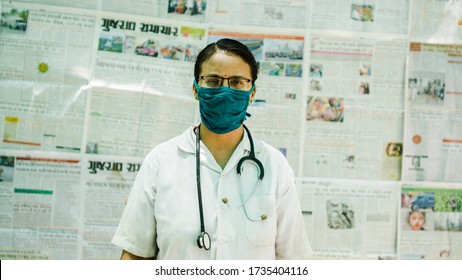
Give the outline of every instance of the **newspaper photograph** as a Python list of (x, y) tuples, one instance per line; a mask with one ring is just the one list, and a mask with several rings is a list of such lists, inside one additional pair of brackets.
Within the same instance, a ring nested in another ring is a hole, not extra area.
[(461, 247), (462, 243), (462, 185), (453, 183), (411, 182), (401, 182), (401, 189), (400, 231), (399, 252), (400, 259), (430, 259), (434, 260), (447, 259), (460, 259), (462, 255)]

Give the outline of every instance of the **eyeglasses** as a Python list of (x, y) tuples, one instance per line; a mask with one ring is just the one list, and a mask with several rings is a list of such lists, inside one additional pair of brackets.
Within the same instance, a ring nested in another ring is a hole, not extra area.
[(200, 76), (198, 81), (202, 80), (203, 82), (203, 86), (209, 88), (218, 88), (222, 86), (223, 86), (223, 82), (224, 80), (228, 80), (228, 85), (231, 89), (242, 90), (248, 90), (250, 89), (249, 84), (250, 86), (252, 80), (241, 77), (234, 77), (226, 78), (214, 76)]

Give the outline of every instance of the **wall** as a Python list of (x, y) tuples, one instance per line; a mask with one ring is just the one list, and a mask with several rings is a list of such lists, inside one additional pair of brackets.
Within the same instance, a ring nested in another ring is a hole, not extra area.
[[(267, 1), (193, 1), (201, 4), (189, 9), (179, 1), (80, 1), (70, 4), (65, 1), (2, 1), (0, 39), (0, 179), (0, 259), (117, 259), (121, 251), (110, 244), (132, 183), (145, 154), (156, 145), (182, 132), (198, 120), (198, 106), (191, 93), (195, 55), (208, 43), (223, 37), (234, 37), (247, 45), (261, 64), (256, 99), (249, 109), (252, 116), (247, 122), (254, 135), (270, 143), (284, 153), (294, 169), (307, 229), (316, 258), (365, 259), (462, 259), (462, 180), (461, 81), (462, 2), (458, 1), (427, 0), (423, 1), (323, 1), (319, 0)], [(411, 230), (406, 217), (413, 211), (423, 212), (426, 219), (423, 230)]]

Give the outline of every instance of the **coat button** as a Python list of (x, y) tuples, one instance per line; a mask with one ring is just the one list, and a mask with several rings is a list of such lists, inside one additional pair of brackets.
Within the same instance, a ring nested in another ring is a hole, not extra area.
[(223, 203), (226, 204), (228, 203), (228, 199), (225, 197), (223, 197), (222, 200)]

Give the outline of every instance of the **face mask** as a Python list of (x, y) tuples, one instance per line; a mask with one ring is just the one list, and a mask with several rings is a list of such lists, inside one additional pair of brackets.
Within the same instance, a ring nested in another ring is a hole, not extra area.
[(199, 101), (201, 121), (211, 131), (218, 134), (224, 134), (234, 130), (241, 126), (246, 117), (246, 112), (254, 86), (249, 91), (237, 90), (222, 86), (219, 88), (208, 88), (200, 87), (195, 80), (194, 85), (197, 91)]

